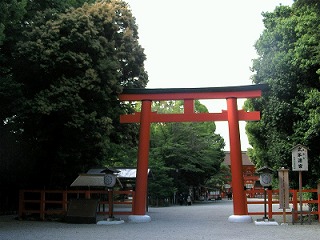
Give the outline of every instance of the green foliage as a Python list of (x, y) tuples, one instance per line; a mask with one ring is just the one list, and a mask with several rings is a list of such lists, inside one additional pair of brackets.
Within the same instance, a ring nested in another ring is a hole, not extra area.
[[(320, 100), (319, 92), (320, 86), (319, 76), (320, 72), (320, 53), (319, 49), (320, 35), (319, 29), (320, 25), (320, 14), (318, 1), (306, 1), (296, 0), (292, 7), (282, 6), (277, 7), (273, 12), (263, 13), (265, 29), (255, 45), (259, 57), (253, 61), (252, 71), (254, 71), (253, 82), (257, 84), (264, 83), (269, 84), (269, 90), (264, 93), (262, 99), (249, 100), (245, 103), (248, 110), (260, 110), (262, 114), (261, 121), (248, 123), (246, 129), (249, 136), (249, 141), (253, 148), (249, 152), (251, 159), (260, 167), (267, 165), (275, 169), (282, 167), (291, 168), (291, 148), (299, 143), (305, 145), (309, 148), (309, 169), (306, 178), (309, 184), (314, 184), (315, 180), (320, 177), (316, 170), (320, 162), (320, 152), (318, 147), (320, 126), (319, 124)], [(298, 179), (293, 178), (293, 183)]]
[[(94, 166), (103, 164), (110, 165), (118, 163), (123, 156), (126, 162), (136, 146), (137, 138), (137, 125), (119, 125), (119, 115), (124, 112), (130, 110), (130, 106), (120, 105), (118, 95), (124, 87), (145, 87), (147, 83), (147, 76), (143, 64), (145, 56), (141, 47), (138, 42), (138, 30), (130, 10), (124, 1), (99, 1), (94, 4), (86, 4), (78, 8), (69, 8), (78, 6), (84, 1), (31, 1), (26, 8), (39, 10), (24, 28), (20, 38), (16, 40), (10, 64), (5, 76), (6, 81), (1, 81), (0, 88), (0, 98), (8, 101), (14, 98), (14, 104), (10, 104), (1, 115), (4, 122), (3, 131), (9, 133), (9, 127), (13, 129), (11, 133), (14, 140), (19, 140), (20, 149), (24, 157), (22, 161), (28, 163), (32, 170), (25, 173), (35, 178), (25, 182), (43, 186), (62, 186), (69, 185), (79, 172), (85, 171)], [(25, 19), (31, 19), (29, 15)], [(19, 99), (15, 99), (18, 94)]]
[(162, 159), (152, 159), (151, 157), (150, 162), (150, 168), (155, 176), (154, 179), (150, 180), (148, 184), (148, 189), (150, 196), (151, 194), (152, 199), (164, 199), (173, 196), (174, 192), (178, 191), (177, 190), (174, 182), (175, 178), (169, 174), (176, 171), (170, 167), (166, 165), (165, 161)]
[(217, 173), (207, 180), (205, 184), (208, 189), (217, 188), (223, 188), (225, 184), (226, 184), (230, 181), (231, 177), (231, 172), (229, 166), (228, 166), (223, 163), (222, 163), (220, 167), (220, 169), (218, 173)]
[[(152, 195), (166, 197), (172, 196), (174, 191), (182, 193), (187, 193), (190, 186), (198, 187), (202, 185), (220, 170), (220, 165), (224, 158), (224, 154), (222, 150), (224, 146), (224, 142), (220, 135), (214, 133), (216, 129), (214, 122), (206, 122), (202, 123), (158, 123), (152, 125), (151, 138), (150, 166), (155, 173), (156, 179), (150, 182), (150, 190)], [(153, 110), (158, 112), (158, 114), (165, 113), (181, 113), (183, 110), (183, 105), (181, 101), (169, 101), (154, 103)], [(195, 112), (207, 112), (207, 109), (197, 101), (195, 104)]]
[(0, 46), (2, 45), (6, 37), (10, 38), (10, 34), (8, 37), (8, 32), (11, 28), (15, 28), (21, 21), (26, 12), (26, 10), (27, 0), (4, 0), (0, 2), (0, 9), (1, 13), (0, 18)]

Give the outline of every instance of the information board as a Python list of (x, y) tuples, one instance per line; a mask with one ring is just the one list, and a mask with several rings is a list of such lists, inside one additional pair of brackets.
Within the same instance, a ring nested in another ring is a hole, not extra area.
[(308, 157), (307, 148), (302, 145), (299, 144), (292, 149), (292, 171), (308, 171)]

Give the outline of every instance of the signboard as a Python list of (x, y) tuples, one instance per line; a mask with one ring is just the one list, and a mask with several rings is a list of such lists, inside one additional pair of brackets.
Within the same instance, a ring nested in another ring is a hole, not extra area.
[(89, 224), (91, 223), (96, 224), (98, 200), (94, 199), (72, 199), (69, 204), (67, 212), (66, 221), (69, 223), (82, 223)]
[(257, 170), (257, 173), (261, 174), (260, 175), (260, 184), (264, 187), (268, 187), (272, 185), (272, 176), (273, 170), (270, 168), (266, 166), (263, 167)]
[(292, 151), (292, 170), (295, 171), (308, 171), (308, 157), (307, 148), (302, 145), (299, 144), (293, 148)]
[(283, 169), (278, 170), (279, 184), (279, 209), (289, 209), (289, 184), (288, 169)]
[(261, 173), (260, 176), (260, 184), (264, 187), (268, 187), (272, 185), (272, 174), (270, 173)]

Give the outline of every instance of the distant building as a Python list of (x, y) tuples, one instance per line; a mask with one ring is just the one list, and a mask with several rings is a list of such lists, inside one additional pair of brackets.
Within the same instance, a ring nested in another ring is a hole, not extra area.
[[(259, 181), (259, 176), (255, 174), (256, 170), (255, 165), (253, 164), (248, 156), (246, 151), (242, 151), (242, 168), (244, 183), (244, 187), (245, 185), (246, 189), (253, 189), (255, 185), (256, 181)], [(225, 154), (224, 164), (229, 165), (227, 166), (231, 167), (230, 154), (230, 153), (228, 150)], [(231, 178), (229, 183), (232, 187), (231, 180)]]

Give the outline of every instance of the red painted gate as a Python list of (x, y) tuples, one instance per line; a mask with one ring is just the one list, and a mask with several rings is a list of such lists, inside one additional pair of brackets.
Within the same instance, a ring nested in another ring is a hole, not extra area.
[[(120, 123), (140, 123), (140, 130), (137, 169), (135, 204), (133, 211), (134, 215), (145, 215), (146, 211), (147, 183), (147, 176), (149, 152), (150, 132), (150, 124), (154, 122), (193, 122), (216, 121), (228, 121), (230, 140), (230, 154), (231, 164), (232, 184), (234, 200), (233, 205), (234, 215), (248, 215), (242, 172), (242, 160), (240, 139), (239, 126), (239, 121), (253, 121), (260, 120), (260, 112), (247, 112), (237, 109), (237, 98), (257, 98), (261, 96), (262, 92), (266, 87), (266, 85), (247, 85), (249, 86), (225, 87), (201, 88), (179, 88), (157, 89), (125, 89), (119, 96), (119, 101), (142, 101), (141, 112), (120, 116)], [(226, 99), (227, 103), (227, 110), (220, 113), (194, 113), (194, 101), (202, 99)], [(184, 100), (184, 113), (180, 114), (159, 114), (151, 110), (152, 101), (166, 101), (169, 100)]]

